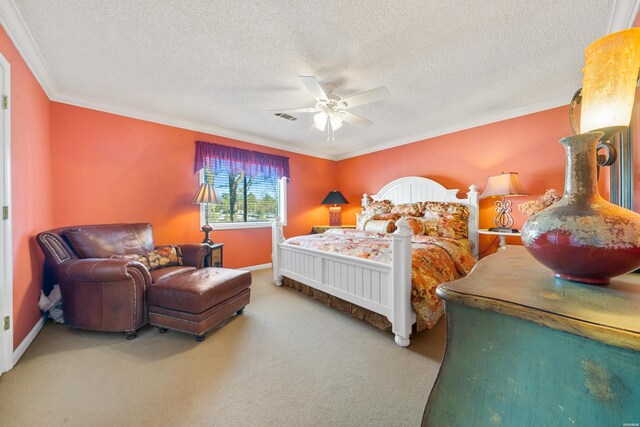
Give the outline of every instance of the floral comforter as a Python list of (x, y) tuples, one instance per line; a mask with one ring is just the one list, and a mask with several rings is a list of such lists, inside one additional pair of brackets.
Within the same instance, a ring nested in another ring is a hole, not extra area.
[[(416, 313), (424, 322), (427, 328), (432, 328), (443, 313), (444, 307), (443, 301), (436, 295), (435, 290), (439, 284), (460, 278), (468, 274), (475, 263), (475, 259), (468, 247), (468, 241), (420, 235), (416, 235), (412, 240), (413, 249), (412, 256), (412, 289), (411, 298), (413, 307)], [(391, 264), (392, 259), (391, 244), (392, 238), (390, 234), (374, 233), (349, 229), (331, 229), (322, 234), (299, 236), (286, 240), (288, 244), (367, 259), (385, 264)]]

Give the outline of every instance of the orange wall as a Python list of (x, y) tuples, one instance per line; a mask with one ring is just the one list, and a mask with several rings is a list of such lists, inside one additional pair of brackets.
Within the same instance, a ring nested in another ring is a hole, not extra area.
[[(149, 222), (153, 224), (155, 241), (159, 244), (202, 241), (203, 236), (199, 224), (199, 207), (190, 203), (198, 185), (198, 175), (193, 172), (195, 139), (288, 156), (290, 160), (292, 178), (288, 187), (288, 225), (285, 229), (285, 235), (290, 236), (308, 233), (312, 225), (327, 223), (328, 212), (319, 203), (336, 184), (337, 162), (330, 161), (255, 145), (239, 141), (53, 102), (51, 106), (51, 137), (55, 149), (52, 154), (54, 180), (54, 226), (120, 222)], [(215, 242), (224, 242), (224, 265), (230, 267), (251, 266), (270, 262), (271, 248), (271, 228), (214, 231), (213, 238)]]
[[(469, 184), (476, 184), (481, 192), (486, 184), (488, 176), (505, 172), (518, 172), (523, 185), (532, 197), (513, 198), (515, 225), (519, 229), (527, 218), (517, 211), (517, 204), (537, 197), (549, 188), (555, 188), (562, 194), (564, 186), (565, 151), (558, 139), (573, 134), (568, 117), (568, 106), (540, 112), (457, 132), (341, 161), (339, 165), (339, 188), (349, 200), (358, 200), (364, 192), (373, 194), (389, 181), (404, 176), (423, 176), (436, 180), (448, 188), (459, 188), (461, 193), (467, 193)], [(481, 199), (480, 228), (492, 227), (492, 219), (495, 214), (492, 208), (493, 199)], [(357, 203), (353, 203), (344, 210), (343, 218), (344, 222), (351, 222), (358, 209)], [(480, 251), (486, 250), (493, 239), (483, 235), (480, 244)], [(519, 243), (519, 239), (510, 238), (507, 243)]]
[(4, 30), (0, 27), (0, 52), (9, 61), (11, 69), (11, 137), (12, 197), (10, 214), (12, 218), (13, 260), (13, 333), (14, 349), (19, 345), (41, 316), (37, 303), (42, 283), (43, 255), (35, 242), (35, 234), (52, 226), (52, 178), (50, 158), (50, 128), (49, 101)]

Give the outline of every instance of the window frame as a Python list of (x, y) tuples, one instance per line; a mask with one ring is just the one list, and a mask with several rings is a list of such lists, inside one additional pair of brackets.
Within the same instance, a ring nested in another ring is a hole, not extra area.
[[(272, 227), (273, 221), (246, 222), (242, 221), (226, 222), (216, 222), (210, 221), (209, 224), (216, 230), (248, 229), (255, 228), (268, 228)], [(281, 177), (278, 181), (278, 190), (279, 194), (278, 201), (278, 215), (283, 225), (287, 226), (287, 184), (289, 180), (287, 177)], [(206, 204), (200, 204), (200, 227), (205, 226)], [(204, 168), (199, 170), (199, 183), (201, 184), (205, 181)]]

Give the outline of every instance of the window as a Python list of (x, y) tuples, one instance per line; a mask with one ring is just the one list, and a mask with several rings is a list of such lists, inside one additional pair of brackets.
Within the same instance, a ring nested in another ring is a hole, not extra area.
[[(269, 227), (278, 215), (286, 225), (286, 190), (287, 178), (265, 177), (258, 176), (248, 177), (241, 171), (232, 175), (226, 167), (214, 173), (208, 169), (203, 169), (201, 175), (201, 182), (207, 181), (214, 184), (215, 191), (222, 203), (218, 205), (212, 204), (208, 205), (209, 211), (209, 222), (217, 229), (248, 228)], [(201, 207), (201, 225), (204, 225), (206, 204)]]
[(208, 182), (212, 184), (221, 203), (208, 205), (209, 212), (205, 210), (205, 205), (201, 205), (201, 224), (204, 225), (205, 216), (209, 216), (209, 222), (219, 229), (269, 227), (278, 215), (286, 225), (286, 185), (290, 175), (289, 158), (287, 157), (196, 140), (194, 171), (200, 171), (200, 183)]

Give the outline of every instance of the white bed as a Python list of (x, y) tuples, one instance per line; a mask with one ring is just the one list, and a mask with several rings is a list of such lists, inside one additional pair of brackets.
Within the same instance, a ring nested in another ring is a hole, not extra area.
[[(411, 245), (412, 231), (404, 220), (397, 221), (397, 228), (392, 237), (392, 264), (388, 265), (364, 259), (296, 246), (284, 244), (283, 225), (278, 219), (273, 223), (272, 236), (272, 259), (275, 285), (280, 286), (286, 277), (387, 317), (391, 323), (396, 343), (403, 347), (409, 346), (412, 327), (416, 320), (411, 304)], [(477, 256), (478, 250), (478, 194), (476, 185), (470, 185), (467, 198), (461, 199), (457, 198), (458, 189), (447, 189), (437, 182), (421, 177), (405, 177), (393, 181), (386, 185), (371, 197), (375, 200), (389, 199), (395, 204), (429, 201), (456, 202), (467, 205), (469, 210), (469, 239), (473, 254)], [(363, 198), (363, 206), (367, 203), (368, 198), (366, 193)]]

